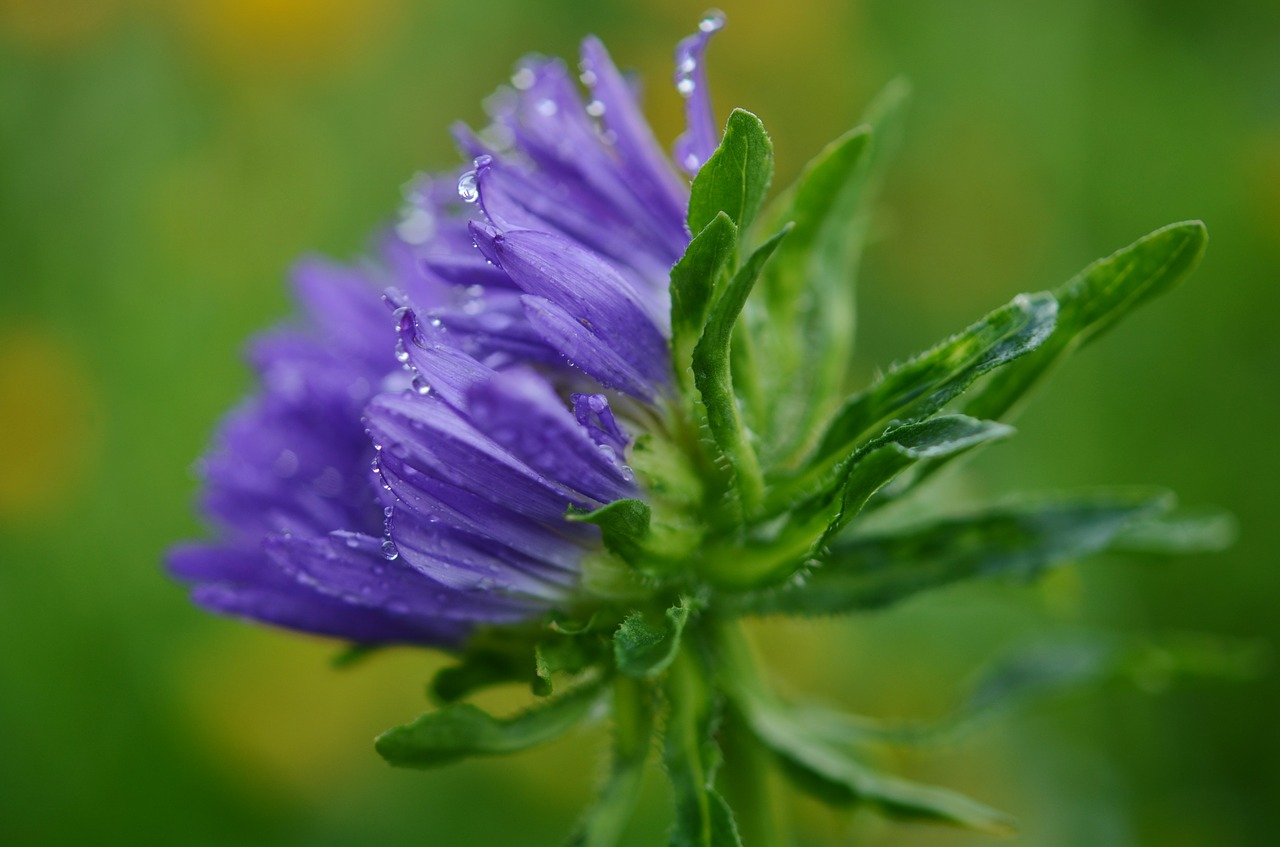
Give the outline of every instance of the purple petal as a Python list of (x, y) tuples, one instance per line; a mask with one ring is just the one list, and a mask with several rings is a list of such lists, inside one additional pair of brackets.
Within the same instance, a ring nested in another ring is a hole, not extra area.
[(498, 590), (554, 601), (565, 598), (566, 589), (577, 581), (577, 571), (526, 556), (509, 547), (425, 517), (411, 508), (393, 508), (388, 530), (401, 559), (436, 582), (456, 590), (487, 592)]
[(435, 520), (470, 534), (484, 538), (538, 560), (564, 569), (575, 569), (588, 546), (594, 546), (598, 538), (595, 527), (559, 520), (554, 528), (526, 517), (450, 482), (422, 473), (399, 457), (385, 453), (378, 458), (379, 475), (399, 501), (393, 509), (392, 521), (400, 508), (410, 509), (427, 521)]
[(592, 440), (544, 378), (529, 370), (514, 370), (497, 374), (488, 381), (473, 386), (468, 394), (469, 413), (480, 429), (536, 471), (604, 504), (635, 495), (635, 489), (612, 448), (603, 451)]
[(596, 445), (613, 449), (617, 455), (622, 455), (630, 440), (617, 422), (606, 397), (601, 394), (578, 394), (571, 394), (575, 419)]
[(464, 593), (448, 589), (405, 563), (383, 556), (381, 539), (351, 533), (335, 533), (326, 538), (312, 539), (281, 535), (267, 540), (266, 549), (272, 560), (305, 586), (354, 606), (385, 610), (394, 615), (427, 620), (477, 620), (496, 623), (513, 621), (528, 617), (532, 607), (516, 599), (495, 593)]
[(385, 453), (402, 460), (419, 473), (451, 483), (505, 508), (541, 521), (560, 521), (570, 504), (589, 508), (589, 503), (560, 485), (543, 477), (502, 448), (462, 415), (444, 403), (430, 398), (384, 394), (375, 398), (366, 410), (366, 425), (375, 443)]
[(682, 226), (688, 204), (688, 189), (673, 170), (656, 140), (629, 87), (615, 66), (602, 43), (594, 37), (589, 37), (582, 43), (581, 64), (584, 79), (603, 110), (603, 121), (615, 137), (615, 142), (623, 168), (627, 171), (631, 185), (670, 227), (678, 227), (670, 236), (683, 242), (686, 237)]
[(704, 61), (706, 48), (712, 36), (724, 27), (725, 20), (722, 13), (712, 12), (700, 23), (698, 32), (685, 38), (678, 44), (675, 56), (675, 87), (685, 101), (687, 130), (676, 140), (674, 152), (676, 161), (689, 175), (695, 175), (716, 149), (720, 140), (712, 108)]
[(614, 388), (646, 401), (653, 399), (655, 391), (650, 381), (610, 344), (603, 341), (583, 325), (581, 321), (557, 305), (544, 298), (526, 295), (523, 302), (529, 321), (545, 340), (564, 355), (569, 365), (576, 367), (598, 380), (607, 388)]
[(474, 385), (491, 377), (494, 372), (462, 351), (439, 342), (439, 333), (424, 333), (412, 309), (404, 309), (400, 319), (400, 337), (398, 349), (406, 364), (416, 372), (412, 386), (419, 395), (434, 393), (456, 409), (464, 408), (467, 391)]
[(192, 592), (192, 602), (212, 612), (231, 615), (300, 631), (367, 644), (395, 643), (449, 646), (462, 642), (472, 626), (465, 622), (438, 618), (429, 620), (391, 615), (379, 610), (349, 604), (308, 590), (301, 586), (251, 585), (220, 583), (198, 585)]

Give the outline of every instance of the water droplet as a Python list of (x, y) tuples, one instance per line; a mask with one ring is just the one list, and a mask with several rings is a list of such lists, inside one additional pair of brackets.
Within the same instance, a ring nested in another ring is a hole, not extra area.
[(536, 74), (530, 67), (520, 67), (512, 76), (511, 81), (512, 85), (518, 90), (526, 90), (532, 87), (536, 81)]
[(721, 10), (713, 9), (707, 12), (704, 17), (699, 23), (698, 27), (701, 32), (709, 33), (718, 31), (724, 27), (726, 20), (725, 14)]
[(696, 84), (692, 78), (686, 76), (678, 79), (676, 83), (676, 89), (680, 95), (687, 98), (692, 96), (696, 88)]
[(297, 472), (299, 465), (299, 460), (297, 454), (290, 450), (286, 449), (280, 452), (273, 465), (276, 474), (282, 478), (287, 479), (291, 477)]
[(440, 318), (436, 316), (432, 316), (429, 320), (430, 325), (433, 327), (438, 328), (442, 326), (442, 322)]
[(355, 549), (359, 547), (359, 541), (355, 536), (350, 536), (345, 539), (345, 543), (348, 548)]
[(477, 202), (480, 195), (475, 170), (469, 170), (461, 175), (457, 184), (457, 189), (459, 197), (466, 203), (471, 204)]
[(588, 87), (592, 87), (596, 85), (598, 78), (595, 72), (588, 68), (584, 68), (579, 77), (583, 85)]
[(383, 512), (385, 518), (391, 518), (394, 510), (391, 506), (385, 506)]
[(384, 539), (381, 544), (381, 552), (385, 560), (394, 560), (398, 558), (398, 551), (394, 543), (389, 539)]
[(478, 170), (490, 166), (493, 161), (493, 157), (488, 154), (482, 154), (473, 159), (473, 165)]
[(415, 374), (412, 380), (412, 389), (420, 396), (427, 396), (432, 390), (431, 385), (418, 374)]
[(622, 465), (619, 469), (621, 474), (626, 481), (630, 482), (634, 480), (634, 471), (629, 465)]
[(410, 355), (408, 351), (401, 342), (397, 342), (395, 356), (396, 360), (401, 363), (407, 363), (410, 359)]
[(556, 114), (558, 110), (558, 106), (555, 101), (548, 98), (539, 101), (535, 106), (537, 113), (545, 117), (550, 117)]
[(597, 100), (593, 100), (586, 105), (585, 110), (587, 114), (593, 117), (601, 117), (606, 112), (606, 105), (601, 101)]

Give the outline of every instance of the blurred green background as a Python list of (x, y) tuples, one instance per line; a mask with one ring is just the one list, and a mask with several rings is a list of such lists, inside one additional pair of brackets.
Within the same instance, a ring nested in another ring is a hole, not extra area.
[[(218, 417), (252, 385), (238, 353), (245, 336), (288, 313), (283, 273), (304, 250), (350, 258), (397, 207), (399, 186), (417, 170), (453, 167), (448, 123), (481, 121), (480, 103), (525, 51), (572, 56), (582, 34), (600, 34), (621, 64), (641, 70), (660, 139), (678, 133), (679, 101), (669, 87), (671, 50), (703, 9), (677, 0), (426, 3), (385, 0), (0, 0), (0, 844), (557, 845), (589, 794), (605, 739), (591, 730), (524, 757), (427, 773), (393, 772), (372, 753), (371, 737), (423, 710), (422, 684), (440, 657), (397, 650), (340, 673), (327, 665), (334, 645), (209, 617), (194, 610), (158, 564), (168, 543), (199, 534), (190, 468)], [(958, 328), (1022, 290), (1050, 288), (1084, 265), (1168, 221), (1203, 217), (1213, 239), (1205, 262), (1189, 283), (1071, 361), (1020, 421), (1021, 437), (987, 452), (950, 483), (960, 496), (1111, 483), (1167, 483), (1189, 504), (1218, 503), (1237, 513), (1242, 539), (1230, 553), (1159, 564), (1096, 560), (1028, 589), (965, 587), (850, 623), (768, 624), (757, 635), (782, 679), (797, 689), (883, 717), (938, 715), (979, 661), (1023, 636), (1089, 626), (1122, 631), (1200, 631), (1280, 640), (1275, 428), (1280, 360), (1280, 4), (1243, 0), (1078, 0), (1071, 2), (796, 0), (785, 14), (765, 0), (729, 1), (729, 27), (710, 50), (716, 103), (753, 109), (773, 132), (784, 182), (825, 142), (850, 126), (878, 86), (902, 73), (917, 91), (907, 141), (890, 180), (862, 288), (860, 364), (868, 374)], [(1254, 684), (1183, 684), (1158, 697), (1116, 684), (1047, 701), (947, 750), (889, 762), (904, 772), (959, 788), (1021, 817), (1027, 846), (1270, 845), (1280, 784), (1280, 681), (1275, 673)], [(986, 837), (837, 815), (792, 798), (800, 844), (987, 845)], [(656, 771), (629, 844), (662, 844), (668, 801)]]

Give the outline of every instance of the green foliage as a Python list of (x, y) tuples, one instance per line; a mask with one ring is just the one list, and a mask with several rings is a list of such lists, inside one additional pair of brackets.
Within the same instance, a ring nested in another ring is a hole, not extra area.
[(386, 731), (376, 739), (375, 746), (379, 754), (390, 764), (403, 767), (428, 768), (449, 764), (469, 757), (507, 754), (521, 751), (553, 739), (579, 723), (599, 700), (602, 688), (598, 682), (587, 682), (568, 692), (546, 700), (509, 718), (497, 718), (468, 703), (454, 703), (423, 714), (413, 723)]
[(741, 231), (748, 228), (762, 205), (773, 175), (773, 159), (772, 144), (759, 118), (743, 109), (735, 109), (729, 117), (723, 138), (716, 151), (700, 169), (692, 184), (687, 221), (690, 232), (699, 233), (720, 213), (726, 214)]
[(653, 677), (665, 670), (671, 664), (678, 652), (683, 631), (691, 613), (691, 600), (683, 597), (680, 603), (667, 610), (662, 624), (656, 626), (649, 623), (642, 612), (633, 611), (626, 617), (614, 636), (615, 663), (622, 673), (638, 678)]

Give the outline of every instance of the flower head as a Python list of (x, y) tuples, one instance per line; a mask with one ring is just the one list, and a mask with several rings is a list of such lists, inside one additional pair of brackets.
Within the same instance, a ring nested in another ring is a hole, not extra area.
[[(379, 738), (378, 752), (397, 765), (428, 766), (529, 745), (568, 727), (608, 698), (618, 714), (615, 774), (584, 830), (584, 843), (605, 844), (619, 831), (662, 708), (667, 770), (675, 787), (677, 843), (738, 844), (738, 829), (767, 846), (769, 827), (749, 810), (737, 823), (713, 783), (721, 736), (748, 761), (778, 760), (826, 800), (868, 803), (892, 814), (1003, 831), (1006, 818), (966, 798), (883, 775), (849, 752), (867, 724), (794, 708), (767, 690), (738, 635), (737, 620), (748, 615), (848, 613), (883, 607), (963, 578), (1026, 575), (1113, 545), (1141, 546), (1170, 528), (1168, 496), (1144, 491), (1037, 500), (860, 530), (858, 516), (899, 503), (944, 465), (978, 446), (1010, 436), (1009, 409), (1060, 359), (1192, 269), (1205, 243), (1200, 223), (1174, 224), (1095, 264), (1055, 291), (1021, 296), (854, 393), (848, 387), (855, 268), (880, 167), (894, 134), (904, 89), (892, 85), (861, 125), (829, 145), (771, 205), (772, 143), (755, 115), (735, 109), (721, 133), (711, 111), (703, 58), (724, 17), (713, 13), (677, 47), (675, 87), (686, 103), (687, 127), (669, 160), (641, 114), (634, 88), (594, 37), (584, 41), (578, 79), (557, 59), (527, 58), (490, 104), (490, 126), (454, 131), (469, 167), (411, 183), (398, 224), (381, 239), (375, 262), (354, 268), (306, 259), (293, 272), (304, 320), (261, 336), (250, 349), (262, 388), (224, 421), (202, 466), (204, 511), (218, 527), (218, 539), (175, 548), (168, 562), (206, 609), (365, 644), (406, 643), (446, 647), (459, 658), (432, 686), (445, 706)], [(527, 712), (500, 721), (457, 701), (482, 684), (525, 679), (544, 700)], [(1157, 549), (1212, 546), (1222, 533), (1204, 522), (1179, 525), (1179, 545), (1161, 536)], [(1115, 654), (1091, 648), (1086, 661), (1104, 669)]]

